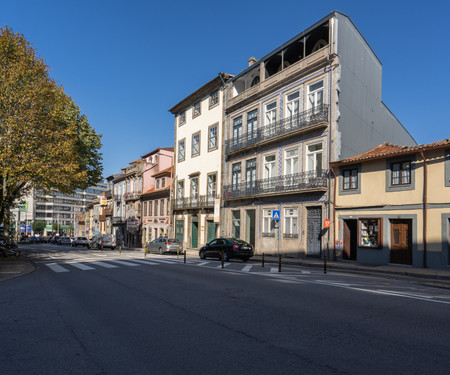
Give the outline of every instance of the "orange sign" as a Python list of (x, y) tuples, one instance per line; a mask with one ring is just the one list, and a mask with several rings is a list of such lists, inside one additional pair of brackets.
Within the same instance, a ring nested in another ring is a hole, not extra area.
[(331, 224), (331, 220), (329, 219), (325, 219), (324, 222), (324, 226), (325, 228), (329, 228)]

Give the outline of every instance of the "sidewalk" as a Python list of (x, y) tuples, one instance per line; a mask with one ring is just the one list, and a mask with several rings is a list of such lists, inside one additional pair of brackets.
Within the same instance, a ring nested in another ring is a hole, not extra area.
[(0, 282), (27, 274), (33, 272), (36, 268), (30, 260), (25, 257), (22, 257), (18, 259), (8, 258), (0, 259)]

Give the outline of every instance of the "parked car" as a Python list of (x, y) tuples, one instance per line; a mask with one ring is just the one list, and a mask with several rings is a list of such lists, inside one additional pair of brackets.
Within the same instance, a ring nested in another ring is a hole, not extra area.
[(75, 237), (73, 241), (72, 242), (72, 246), (75, 247), (80, 246), (89, 247), (89, 240), (85, 237)]
[(222, 251), (224, 255), (224, 260), (227, 261), (233, 258), (238, 258), (244, 261), (248, 261), (248, 259), (254, 255), (254, 250), (252, 245), (242, 240), (233, 238), (216, 238), (208, 243), (199, 250), (199, 255), (201, 259), (205, 259), (207, 257), (215, 257), (221, 259)]
[(147, 244), (148, 252), (154, 251), (159, 253), (160, 254), (168, 253), (173, 252), (177, 252), (181, 253), (183, 249), (183, 246), (181, 242), (177, 239), (165, 237), (160, 237), (152, 241)]
[(111, 234), (98, 234), (100, 235), (96, 235), (89, 240), (89, 248), (96, 248), (101, 249), (102, 247), (105, 248), (110, 248), (114, 250), (116, 246), (116, 241), (113, 235)]
[(71, 241), (70, 237), (60, 237), (58, 240), (57, 244), (60, 245), (71, 245)]

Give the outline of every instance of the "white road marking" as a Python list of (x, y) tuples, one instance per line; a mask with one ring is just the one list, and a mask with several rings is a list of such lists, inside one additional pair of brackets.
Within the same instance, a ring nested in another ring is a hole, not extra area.
[(130, 259), (130, 261), (136, 262), (149, 265), (158, 265), (161, 263), (152, 262), (152, 261), (137, 259)]
[(95, 268), (82, 264), (83, 263), (73, 262), (68, 262), (64, 264), (70, 264), (72, 266), (82, 270), (92, 270)]
[[(224, 268), (229, 266), (231, 263), (224, 263)], [(222, 265), (220, 265), (215, 268), (222, 268)]]
[(240, 271), (245, 272), (249, 272), (252, 268), (254, 266), (248, 265), (247, 265)]
[(273, 273), (278, 272), (278, 267), (271, 267), (270, 269), (270, 273)]
[(106, 268), (117, 268), (118, 266), (107, 263), (102, 262), (98, 261), (91, 261), (93, 262), (89, 262), (91, 263), (95, 265), (96, 265)]
[(197, 266), (204, 266), (211, 263), (212, 262), (210, 262), (206, 261), (208, 262), (202, 262), (195, 265)]
[(125, 261), (119, 260), (109, 260), (107, 261), (123, 265), (130, 266), (140, 266), (140, 264), (133, 263)]
[(46, 266), (53, 270), (53, 271), (58, 273), (61, 272), (68, 272), (70, 271), (61, 266), (55, 263), (49, 263), (51, 264), (46, 264)]

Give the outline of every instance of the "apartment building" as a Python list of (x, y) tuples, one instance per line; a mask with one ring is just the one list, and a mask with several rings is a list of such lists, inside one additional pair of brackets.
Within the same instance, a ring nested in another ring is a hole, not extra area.
[(143, 245), (159, 237), (168, 236), (170, 233), (171, 217), (171, 207), (170, 209), (173, 172), (174, 147), (168, 147), (166, 148), (159, 148), (141, 157), (145, 164), (142, 176), (143, 186), (141, 198), (142, 218), (142, 243)]
[(209, 240), (219, 236), (220, 203), (223, 157), (222, 149), (223, 137), (224, 98), (225, 86), (231, 75), (221, 72), (219, 75), (201, 87), (170, 109), (171, 113), (175, 115), (175, 140), (174, 197), (172, 206), (174, 227), (174, 236), (183, 242), (185, 248), (197, 249)]
[(336, 176), (334, 187), (335, 203), (333, 218), (335, 229), (336, 258), (340, 259), (353, 260), (363, 263), (380, 265), (390, 263), (442, 269), (448, 269), (450, 265), (450, 138), (436, 143), (407, 147), (384, 143), (358, 155), (329, 164)]
[[(293, 256), (324, 256), (326, 250), (333, 249), (332, 232), (324, 229), (323, 220), (330, 217), (330, 184), (329, 163), (356, 154), (387, 140), (398, 144), (415, 145), (415, 141), (381, 100), (382, 64), (348, 16), (338, 12), (333, 12), (260, 59), (251, 58), (246, 69), (230, 79), (227, 85), (224, 134), (225, 176), (223, 192), (224, 206), (223, 222), (225, 235), (243, 239), (255, 245), (256, 253), (281, 254)], [(274, 212), (280, 213), (280, 220), (274, 220)]]

